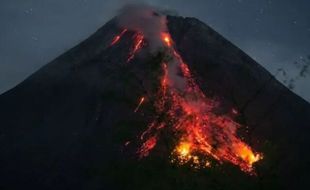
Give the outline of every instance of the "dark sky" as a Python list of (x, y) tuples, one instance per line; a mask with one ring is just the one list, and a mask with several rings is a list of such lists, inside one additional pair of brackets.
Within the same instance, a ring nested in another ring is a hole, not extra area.
[[(39, 68), (90, 35), (111, 18), (116, 15), (118, 9), (129, 1), (123, 0), (0, 0), (0, 93), (13, 87)], [(310, 0), (304, 0), (148, 0), (149, 3), (177, 11), (178, 15), (196, 17), (205, 22), (238, 46), (274, 74), (278, 68), (284, 68), (293, 78), (298, 70), (293, 63), (310, 54)], [(310, 102), (310, 76), (296, 82), (295, 91)]]

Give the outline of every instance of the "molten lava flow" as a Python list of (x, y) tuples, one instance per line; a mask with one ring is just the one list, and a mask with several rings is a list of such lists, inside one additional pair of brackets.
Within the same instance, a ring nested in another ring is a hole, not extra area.
[(128, 60), (127, 58), (127, 63), (131, 61), (134, 57), (137, 52), (142, 48), (143, 44), (144, 38), (143, 34), (139, 33), (137, 33), (136, 35), (135, 33), (134, 40), (134, 46), (132, 50), (129, 55)]
[(111, 46), (112, 46), (118, 43), (121, 38), (127, 31), (127, 29), (123, 29), (121, 33), (120, 34), (115, 36), (112, 41), (110, 45)]
[[(250, 146), (237, 137), (237, 129), (241, 126), (226, 115), (218, 115), (213, 112), (219, 105), (219, 103), (205, 96), (195, 81), (191, 74), (189, 67), (183, 60), (179, 53), (174, 49), (172, 40), (169, 33), (162, 33), (161, 38), (166, 47), (168, 53), (171, 57), (170, 60), (162, 64), (163, 73), (161, 81), (161, 87), (157, 95), (157, 99), (155, 103), (155, 107), (159, 115), (165, 115), (165, 122), (158, 118), (150, 124), (148, 128), (141, 136), (141, 140), (146, 140), (138, 152), (141, 158), (149, 155), (150, 151), (155, 147), (161, 133), (160, 131), (166, 127), (170, 127), (177, 138), (176, 146), (172, 152), (172, 157), (171, 162), (175, 163), (184, 164), (188, 163), (195, 168), (199, 168), (210, 167), (212, 160), (220, 162), (229, 162), (240, 167), (242, 171), (254, 174), (253, 164), (263, 158), (261, 155), (254, 152)], [(143, 36), (136, 39), (136, 44), (132, 56), (141, 46)], [(178, 71), (178, 76), (172, 72), (175, 67)], [(238, 114), (237, 110), (233, 110), (233, 114)], [(175, 77), (179, 77), (177, 82)]]
[(135, 109), (134, 112), (137, 112), (143, 103), (145, 99), (145, 97), (141, 97), (141, 98), (138, 105)]

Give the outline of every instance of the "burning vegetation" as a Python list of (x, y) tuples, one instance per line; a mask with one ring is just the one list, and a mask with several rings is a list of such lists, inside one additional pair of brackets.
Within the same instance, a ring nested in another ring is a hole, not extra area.
[[(150, 44), (154, 43), (159, 44), (166, 56), (162, 61), (161, 65), (162, 73), (160, 77), (160, 87), (156, 95), (156, 99), (154, 105), (157, 115), (162, 115), (154, 119), (140, 137), (142, 144), (137, 152), (140, 158), (147, 157), (155, 147), (160, 139), (162, 130), (167, 130), (171, 131), (175, 140), (175, 146), (171, 152), (171, 162), (181, 165), (187, 164), (197, 169), (211, 167), (214, 162), (222, 163), (228, 162), (240, 167), (241, 170), (250, 174), (255, 174), (253, 164), (262, 159), (262, 154), (254, 152), (250, 146), (248, 145), (237, 136), (237, 129), (243, 126), (234, 121), (229, 115), (219, 115), (213, 112), (220, 104), (216, 101), (206, 96), (197, 84), (188, 66), (174, 47), (174, 43), (166, 27), (166, 23), (163, 22), (164, 16), (156, 15), (152, 12), (143, 12), (142, 16), (144, 20), (146, 13), (149, 20), (155, 17), (162, 26), (159, 32), (151, 33), (156, 36), (149, 37), (150, 33), (141, 26), (132, 27), (132, 23), (111, 41), (111, 45), (115, 45), (128, 30), (132, 30), (136, 33), (133, 37), (133, 46), (129, 53), (127, 62), (133, 60), (136, 54), (146, 43)], [(139, 112), (140, 109), (146, 98), (142, 96), (134, 112)], [(237, 115), (238, 111), (233, 109), (233, 114)]]

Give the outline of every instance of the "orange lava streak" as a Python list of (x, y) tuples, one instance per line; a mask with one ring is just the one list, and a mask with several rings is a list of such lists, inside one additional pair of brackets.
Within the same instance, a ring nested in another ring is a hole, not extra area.
[(119, 41), (123, 35), (127, 32), (127, 29), (123, 29), (121, 33), (113, 38), (112, 42), (111, 42), (110, 46), (112, 46), (119, 42)]
[[(255, 174), (253, 167), (254, 163), (262, 159), (262, 155), (252, 151), (251, 147), (242, 141), (237, 135), (237, 129), (241, 126), (226, 115), (216, 115), (213, 110), (219, 107), (218, 102), (206, 97), (195, 81), (191, 74), (189, 67), (183, 60), (179, 53), (174, 49), (172, 40), (169, 33), (161, 33), (161, 39), (167, 48), (169, 53), (174, 61), (163, 63), (163, 75), (161, 81), (161, 88), (157, 96), (159, 97), (155, 105), (158, 113), (166, 115), (168, 119), (167, 124), (159, 122), (155, 120), (142, 135), (140, 140), (147, 139), (140, 149), (140, 158), (148, 155), (151, 150), (156, 146), (157, 139), (159, 132), (164, 126), (169, 125), (176, 134), (181, 134), (172, 153), (173, 157), (171, 162), (176, 162), (180, 164), (190, 163), (194, 168), (210, 167), (210, 159), (214, 159), (222, 163), (223, 161), (228, 162), (240, 167), (241, 170), (251, 174)], [(170, 79), (168, 69), (168, 65), (176, 62), (178, 63), (179, 70), (181, 71), (185, 85), (183, 89), (177, 88), (174, 83), (170, 83)], [(233, 110), (234, 115), (238, 114), (237, 110)]]
[(145, 100), (145, 97), (141, 97), (141, 98), (138, 105), (137, 106), (134, 111), (135, 112), (137, 112)]
[(134, 46), (132, 51), (131, 51), (127, 60), (127, 63), (131, 61), (134, 57), (137, 52), (141, 49), (143, 45), (144, 37), (142, 34), (138, 33), (137, 33), (134, 38)]

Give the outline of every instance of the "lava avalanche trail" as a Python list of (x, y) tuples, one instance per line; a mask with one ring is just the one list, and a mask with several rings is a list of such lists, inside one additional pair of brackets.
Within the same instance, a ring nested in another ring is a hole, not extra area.
[[(137, 152), (140, 158), (147, 157), (155, 147), (160, 139), (161, 130), (168, 129), (173, 132), (173, 137), (175, 140), (175, 147), (171, 153), (171, 162), (182, 165), (187, 164), (195, 168), (200, 168), (211, 167), (214, 160), (220, 163), (229, 162), (240, 167), (241, 170), (250, 174), (255, 174), (253, 164), (263, 158), (261, 154), (255, 153), (252, 148), (240, 139), (237, 135), (237, 128), (243, 127), (227, 115), (219, 115), (214, 113), (214, 110), (219, 107), (220, 103), (207, 97), (196, 83), (187, 64), (183, 60), (180, 54), (175, 50), (173, 40), (168, 32), (163, 32), (159, 35), (164, 47), (164, 51), (168, 58), (162, 62), (162, 73), (160, 85), (160, 89), (156, 95), (155, 107), (158, 115), (165, 115), (165, 120), (154, 119), (145, 131), (141, 134), (140, 138), (143, 142)], [(129, 54), (127, 62), (131, 61), (139, 50), (143, 47), (144, 39), (142, 32), (138, 31), (133, 35), (134, 45)], [(138, 112), (145, 99), (143, 96), (134, 112)], [(119, 40), (122, 34), (115, 37), (115, 39)], [(234, 114), (238, 114), (234, 108)]]
[[(155, 121), (150, 125), (147, 131), (143, 133), (143, 139), (148, 135), (149, 137), (142, 146), (139, 152), (141, 157), (146, 156), (154, 148), (159, 136), (159, 132), (166, 127), (170, 127), (176, 136), (177, 140), (176, 146), (172, 152), (172, 157), (171, 161), (183, 164), (187, 163), (196, 168), (210, 167), (210, 160), (214, 159), (220, 162), (229, 162), (240, 167), (242, 171), (254, 174), (253, 164), (262, 158), (261, 154), (254, 153), (250, 147), (236, 136), (236, 132), (240, 125), (227, 116), (213, 114), (213, 110), (219, 106), (219, 103), (211, 99), (207, 98), (196, 83), (187, 65), (183, 60), (179, 53), (174, 49), (172, 39), (168, 33), (162, 33), (162, 38), (163, 42), (166, 46), (166, 52), (170, 57), (170, 61), (163, 63), (163, 73), (161, 85), (161, 89), (157, 97), (156, 107), (159, 114), (166, 114), (168, 121), (163, 122)], [(176, 80), (174, 74), (168, 72), (175, 72), (175, 68), (179, 73), (180, 77)]]

